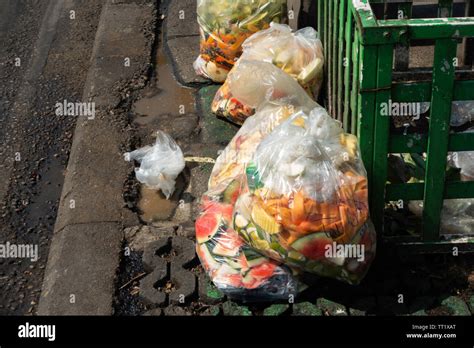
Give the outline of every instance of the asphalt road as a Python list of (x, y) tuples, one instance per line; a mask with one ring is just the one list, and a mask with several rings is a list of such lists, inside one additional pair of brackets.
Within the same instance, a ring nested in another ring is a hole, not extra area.
[(22, 315), (35, 313), (41, 288), (44, 270), (48, 255), (49, 242), (52, 234), (71, 144), (76, 118), (69, 116), (57, 116), (55, 112), (56, 103), (81, 101), (100, 12), (106, 0), (0, 0), (0, 7), (0, 217), (0, 245), (27, 245), (38, 246), (39, 259), (35, 262), (28, 258), (0, 257), (0, 315)]

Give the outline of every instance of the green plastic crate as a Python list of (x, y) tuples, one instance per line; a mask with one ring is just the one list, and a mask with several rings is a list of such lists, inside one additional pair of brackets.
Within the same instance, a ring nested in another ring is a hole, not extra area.
[[(441, 212), (444, 199), (465, 198), (474, 198), (474, 182), (446, 181), (447, 153), (453, 151), (474, 151), (474, 134), (456, 134), (450, 129), (451, 101), (474, 100), (474, 76), (472, 68), (463, 70), (456, 66), (459, 48), (463, 48), (465, 61), (471, 64), (474, 47), (470, 38), (474, 38), (474, 1), (466, 1), (463, 7), (466, 12), (464, 17), (452, 17), (453, 0), (441, 0), (435, 5), (439, 18), (412, 19), (412, 10), (418, 5), (412, 1), (326, 0), (318, 0), (318, 27), (325, 49), (327, 59), (326, 70), (326, 96), (324, 101), (330, 114), (342, 122), (345, 130), (359, 137), (362, 154), (369, 177), (371, 215), (377, 230), (384, 240), (417, 247), (421, 251), (451, 251), (455, 243), (460, 252), (474, 250), (474, 231), (469, 235), (452, 235), (448, 238), (440, 229)], [(380, 105), (388, 103), (390, 98), (393, 102), (431, 102), (429, 122), (425, 130), (397, 134), (391, 125), (391, 117), (382, 116)], [(386, 203), (407, 201), (420, 200), (424, 202), (423, 216), (416, 233), (390, 236), (384, 223)], [(426, 173), (423, 183), (389, 184), (388, 179), (388, 153), (424, 153), (426, 157)], [(412, 69), (408, 67), (408, 54), (411, 45), (422, 40), (429, 40), (434, 44), (433, 64), (430, 69)], [(395, 19), (390, 19), (389, 12), (395, 8)]]

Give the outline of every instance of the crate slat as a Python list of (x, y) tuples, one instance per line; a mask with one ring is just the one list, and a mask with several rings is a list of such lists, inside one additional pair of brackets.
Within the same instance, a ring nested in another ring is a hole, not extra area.
[(346, 17), (345, 38), (345, 61), (343, 62), (344, 68), (344, 105), (343, 126), (346, 132), (351, 132), (350, 128), (352, 123), (350, 119), (350, 90), (351, 92), (350, 84), (351, 72), (354, 71), (350, 69), (352, 68), (351, 61), (351, 55), (353, 51), (353, 29), (354, 25), (353, 20), (351, 7), (350, 2), (347, 7)]
[(445, 39), (436, 41), (433, 75), (432, 95), (426, 167), (424, 199), (423, 222), (423, 240), (428, 241), (438, 240), (439, 236), (441, 214), (443, 203), (443, 190), (445, 181), (448, 147), (448, 138), (450, 127), (451, 103), (452, 103), (454, 86), (454, 72), (455, 68), (453, 59), (456, 57), (457, 41), (450, 39)]
[(336, 84), (337, 88), (337, 99), (336, 103), (337, 107), (337, 119), (342, 122), (344, 122), (343, 113), (343, 107), (344, 97), (343, 93), (344, 91), (343, 87), (344, 85), (343, 81), (344, 77), (343, 71), (344, 59), (344, 49), (345, 41), (344, 43), (345, 29), (345, 18), (347, 10), (346, 9), (346, 2), (342, 2), (339, 7), (338, 44), (338, 51), (337, 80)]
[(332, 63), (330, 67), (331, 68), (332, 80), (331, 79), (332, 87), (331, 85), (332, 93), (332, 104), (331, 113), (333, 117), (341, 121), (337, 116), (338, 114), (337, 110), (338, 108), (337, 102), (338, 98), (337, 91), (337, 84), (338, 80), (337, 71), (337, 67), (339, 63), (338, 50), (338, 33), (340, 29), (338, 24), (339, 12), (339, 0), (333, 0), (333, 22), (331, 43), (332, 45)]
[(352, 114), (351, 119), (351, 134), (357, 134), (359, 133), (357, 120), (359, 112), (359, 98), (360, 80), (359, 82), (360, 64), (359, 58), (360, 56), (359, 35), (357, 31), (354, 34), (354, 38), (352, 48), (352, 74), (351, 97), (351, 110)]
[(378, 47), (377, 78), (377, 87), (378, 91), (376, 95), (375, 112), (374, 145), (373, 174), (372, 197), (372, 216), (375, 227), (379, 230), (383, 229), (384, 200), (385, 192), (385, 185), (387, 180), (388, 164), (388, 160), (387, 156), (388, 150), (388, 144), (390, 129), (390, 117), (381, 115), (381, 106), (383, 103), (388, 104), (391, 97), (390, 87), (392, 82), (392, 73), (394, 45), (383, 45)]
[[(357, 133), (361, 150), (362, 158), (365, 164), (369, 178), (372, 178), (372, 168), (374, 148), (374, 140), (373, 142), (376, 109), (375, 108), (375, 101), (376, 94), (373, 90), (376, 88), (377, 78), (378, 46), (365, 46), (361, 45), (359, 51), (359, 56), (360, 62), (356, 68), (358, 71), (356, 78), (355, 85), (359, 85), (360, 93), (355, 89), (353, 94), (357, 103), (357, 113), (358, 117), (353, 119), (354, 123), (357, 124)], [(369, 198), (372, 193), (371, 183), (369, 180)], [(359, 74), (365, 76), (359, 80), (357, 77)], [(354, 46), (358, 47), (357, 40)], [(358, 32), (356, 36), (358, 38)]]

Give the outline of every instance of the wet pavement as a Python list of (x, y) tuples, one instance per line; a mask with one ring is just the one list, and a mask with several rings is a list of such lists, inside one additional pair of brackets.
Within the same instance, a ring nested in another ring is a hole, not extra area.
[[(175, 79), (172, 63), (164, 48), (164, 34), (162, 28), (157, 35), (159, 43), (156, 48), (153, 62), (155, 67), (151, 82), (142, 93), (142, 97), (134, 103), (132, 110), (134, 116), (133, 123), (137, 130), (139, 141), (144, 144), (153, 140), (153, 132), (159, 129), (167, 131), (172, 128), (180, 132), (188, 125), (192, 126), (189, 130), (194, 131), (194, 125), (188, 121), (196, 115), (195, 88), (183, 86)], [(160, 191), (150, 189), (144, 186), (140, 186), (140, 201), (136, 204), (141, 218), (146, 224), (170, 219), (180, 204), (180, 197), (188, 183), (184, 175), (180, 175), (177, 180), (175, 192), (168, 201)], [(169, 132), (176, 139), (176, 132)], [(184, 126), (179, 128), (180, 122)]]
[[(164, 115), (177, 116), (196, 112), (195, 107), (195, 89), (180, 85), (175, 79), (172, 64), (161, 43), (156, 50), (155, 59), (154, 61), (156, 68), (154, 75), (154, 82), (144, 94), (144, 97), (136, 102), (133, 109), (135, 116), (134, 122), (141, 126), (146, 127)], [(164, 39), (163, 33), (160, 34), (160, 42), (163, 43)]]

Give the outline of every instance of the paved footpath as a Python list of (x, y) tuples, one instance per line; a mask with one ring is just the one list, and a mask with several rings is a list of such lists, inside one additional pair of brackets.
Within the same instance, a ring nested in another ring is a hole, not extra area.
[[(353, 316), (376, 315), (470, 315), (474, 311), (473, 278), (470, 272), (473, 268), (474, 260), (472, 256), (422, 256), (400, 257), (389, 250), (381, 250), (369, 274), (360, 286), (349, 286), (336, 281), (308, 276), (305, 281), (310, 285), (294, 303), (245, 305), (230, 301), (216, 289), (204, 274), (194, 253), (194, 221), (199, 211), (198, 202), (201, 195), (205, 192), (212, 165), (207, 163), (188, 163), (184, 177), (185, 184), (179, 197), (174, 197), (179, 203), (168, 219), (150, 224), (138, 224), (124, 230), (126, 256), (122, 257), (114, 309), (117, 315), (240, 315), (245, 316), (254, 315)], [(216, 158), (219, 150), (223, 149), (238, 129), (234, 126), (214, 117), (210, 111), (210, 104), (218, 87), (195, 75), (191, 66), (199, 51), (199, 40), (195, 9), (195, 0), (172, 0), (164, 3), (161, 10), (164, 16), (162, 45), (171, 60), (176, 79), (183, 86), (193, 89), (196, 99), (196, 112), (179, 116), (161, 115), (154, 127), (147, 129), (147, 134), (163, 126), (178, 142), (187, 156)], [(132, 179), (129, 188), (137, 187)], [(130, 206), (134, 205), (132, 192)]]
[(131, 141), (128, 129), (128, 106), (136, 91), (144, 86), (148, 78), (156, 17), (155, 1), (149, 0), (107, 0), (101, 13), (92, 54), (91, 65), (83, 93), (83, 100), (96, 103), (96, 118), (79, 120), (75, 131), (49, 254), (38, 311), (39, 315), (111, 315), (113, 311), (113, 300), (115, 289), (116, 273), (119, 265), (123, 239), (123, 227), (137, 224), (137, 217), (129, 210), (125, 208), (122, 196), (124, 183), (132, 170), (123, 159), (123, 152)]

